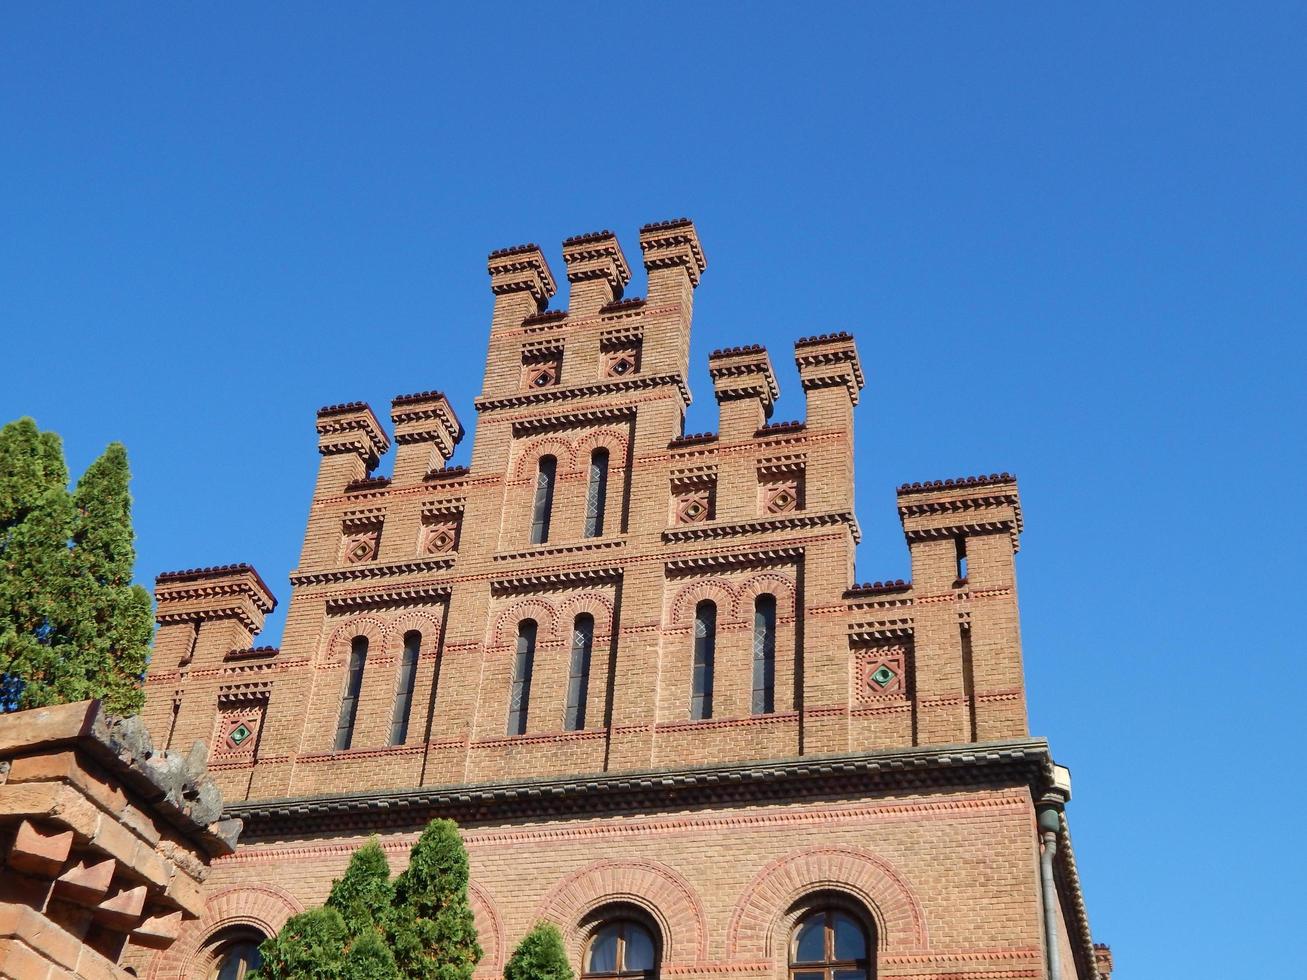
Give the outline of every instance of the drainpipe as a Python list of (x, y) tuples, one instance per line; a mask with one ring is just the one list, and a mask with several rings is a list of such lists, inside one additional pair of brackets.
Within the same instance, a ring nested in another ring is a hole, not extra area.
[(1054, 873), (1054, 865), (1061, 828), (1062, 813), (1065, 805), (1071, 798), (1070, 771), (1064, 767), (1054, 765), (1052, 776), (1052, 786), (1037, 804), (1037, 823), (1042, 843), (1040, 867), (1042, 906), (1046, 948), (1048, 980), (1062, 980), (1058, 926), (1058, 898)]
[(1058, 901), (1054, 876), (1054, 860), (1056, 855), (1058, 835), (1060, 830), (1060, 807), (1046, 806), (1039, 809), (1038, 822), (1043, 846), (1040, 862), (1041, 887), (1048, 972), (1048, 980), (1062, 980), (1060, 957), (1060, 947), (1057, 924), (1057, 907)]

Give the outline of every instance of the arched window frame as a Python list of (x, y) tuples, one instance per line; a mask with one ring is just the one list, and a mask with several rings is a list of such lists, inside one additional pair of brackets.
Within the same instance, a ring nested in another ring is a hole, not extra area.
[[(874, 930), (867, 916), (849, 903), (835, 899), (827, 900), (810, 901), (793, 920), (788, 938), (787, 953), (787, 980), (875, 980), (875, 955)], [(806, 926), (819, 918), (821, 922), (823, 951), (820, 960), (798, 960), (798, 948), (800, 937)], [(847, 956), (849, 950), (838, 948), (837, 926), (842, 921), (848, 923), (861, 943), (861, 956)]]
[(690, 716), (692, 720), (711, 720), (713, 709), (714, 675), (716, 635), (716, 604), (706, 599), (696, 604), (693, 631), (693, 653)]
[(350, 749), (352, 745), (359, 701), (366, 664), (369, 642), (367, 636), (359, 635), (352, 640), (334, 745), (335, 750), (342, 751)]
[[(661, 953), (658, 932), (641, 916), (622, 911), (597, 919), (587, 939), (582, 952), (582, 980), (657, 980), (661, 962)], [(613, 930), (618, 931), (612, 969), (596, 968), (593, 959), (596, 944), (611, 935)], [(649, 958), (647, 967), (631, 966), (629, 957), (632, 941), (640, 933), (647, 942)]]
[(416, 630), (410, 630), (403, 635), (403, 648), (397, 673), (390, 732), (390, 745), (402, 745), (406, 741), (416, 682), (417, 667), (421, 648), (422, 634)]
[(247, 927), (236, 927), (223, 932), (208, 944), (207, 958), (208, 966), (204, 974), (205, 980), (244, 980), (262, 964), (258, 948), (267, 937), (257, 930)]
[(531, 543), (536, 545), (548, 543), (557, 470), (557, 458), (552, 455), (543, 455), (538, 459), (535, 492), (533, 502), (531, 533)]
[(604, 528), (610, 457), (609, 450), (603, 446), (593, 450), (590, 456), (589, 476), (587, 487), (585, 527), (584, 532), (585, 537), (601, 537), (604, 533)]
[(516, 643), (510, 692), (507, 732), (509, 736), (524, 735), (527, 730), (529, 707), (538, 625), (534, 619), (525, 619), (519, 623)]
[(754, 604), (752, 696), (751, 705), (753, 714), (769, 714), (775, 711), (775, 691), (777, 612), (777, 601), (775, 596), (769, 593), (761, 593), (755, 597)]
[(574, 620), (564, 721), (564, 728), (568, 731), (581, 731), (585, 726), (589, 675), (591, 666), (594, 637), (594, 617), (588, 613), (582, 613)]

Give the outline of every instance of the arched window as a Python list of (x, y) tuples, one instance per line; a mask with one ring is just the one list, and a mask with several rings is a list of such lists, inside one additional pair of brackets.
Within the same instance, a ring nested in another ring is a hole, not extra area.
[(592, 615), (582, 614), (576, 618), (574, 625), (569, 671), (565, 717), (565, 730), (578, 731), (584, 729), (592, 646), (593, 646), (594, 622)]
[(507, 735), (521, 735), (526, 733), (537, 629), (535, 620), (526, 619), (519, 624), (511, 689), (507, 731)]
[(752, 713), (757, 714), (767, 714), (774, 712), (775, 661), (776, 639), (776, 598), (770, 594), (762, 594), (755, 597), (754, 610), (752, 701)]
[(641, 978), (653, 980), (657, 977), (657, 951), (652, 934), (642, 925), (632, 920), (623, 919), (604, 923), (596, 930), (586, 951), (583, 978)]
[(352, 641), (345, 689), (342, 699), (334, 746), (336, 750), (345, 750), (351, 747), (355, 724), (359, 696), (361, 689), (368, 648), (368, 639), (364, 636), (356, 636)]
[(790, 944), (789, 969), (790, 980), (872, 980), (868, 955), (869, 945), (867, 932), (861, 923), (849, 913), (838, 908), (822, 908), (808, 913), (795, 925)]
[(705, 720), (712, 718), (713, 696), (713, 674), (715, 651), (716, 608), (713, 602), (705, 599), (697, 605), (695, 614), (691, 712), (691, 720)]
[(608, 449), (600, 447), (591, 453), (589, 477), (587, 491), (585, 537), (597, 537), (603, 535), (608, 476), (609, 454)]
[(238, 928), (234, 935), (229, 932), (211, 948), (211, 967), (206, 976), (212, 980), (244, 980), (262, 965), (262, 958), (258, 947), (264, 939), (262, 935), (246, 928)]
[(531, 536), (531, 544), (545, 544), (548, 540), (557, 464), (556, 458), (550, 454), (539, 458), (533, 509)]
[(390, 745), (402, 745), (407, 737), (409, 718), (412, 705), (417, 665), (421, 642), (421, 633), (417, 631), (410, 631), (404, 634), (404, 646), (398, 673), (391, 722)]

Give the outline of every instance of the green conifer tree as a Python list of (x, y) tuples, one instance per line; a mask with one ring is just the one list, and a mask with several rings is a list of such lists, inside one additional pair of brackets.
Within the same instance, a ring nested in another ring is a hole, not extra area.
[(67, 491), (68, 475), (60, 441), (54, 433), (41, 433), (32, 419), (24, 418), (0, 428), (0, 678), (3, 682), (0, 710), (80, 699), (88, 691), (78, 652), (72, 645), (73, 604), (75, 593), (69, 543), (74, 532), (75, 514)]
[(387, 858), (375, 837), (353, 854), (344, 876), (333, 883), (327, 904), (341, 913), (350, 936), (358, 937), (370, 934), (384, 934), (394, 910), (394, 888), (389, 877), (390, 871)]
[(561, 933), (553, 923), (539, 922), (529, 931), (519, 944), (504, 969), (504, 980), (576, 980), (567, 958)]
[(131, 583), (135, 556), (129, 487), (130, 475), (125, 448), (113, 442), (79, 479), (72, 501), (78, 514), (72, 553), (78, 591), (75, 639), (87, 662), (94, 665), (99, 696), (111, 711), (135, 714), (144, 703), (143, 678), (153, 630), (151, 600), (144, 587)]
[(467, 897), (468, 857), (456, 824), (449, 820), (435, 820), (429, 824), (411, 850), (409, 865), (395, 882), (396, 914), (391, 931), (391, 946), (403, 975), (414, 980), (469, 980), (482, 954), (477, 938), (472, 911)]
[(0, 428), (0, 711), (99, 697), (114, 711), (125, 714), (139, 709), (143, 699), (140, 676), (145, 668), (152, 629), (150, 598), (143, 588), (130, 584), (134, 557), (127, 459), (121, 444), (113, 444), (84, 474), (75, 494), (68, 493), (69, 476), (58, 436), (40, 432), (33, 420), (24, 418)]
[(341, 914), (334, 908), (324, 906), (306, 911), (291, 918), (277, 935), (266, 940), (260, 946), (262, 964), (254, 976), (259, 980), (346, 980), (344, 970), (346, 946), (349, 940), (349, 934)]

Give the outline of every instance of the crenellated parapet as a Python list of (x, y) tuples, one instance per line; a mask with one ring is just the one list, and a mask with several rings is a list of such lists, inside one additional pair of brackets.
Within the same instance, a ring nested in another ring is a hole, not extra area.
[(321, 407), (316, 414), (318, 449), (321, 458), (316, 494), (321, 495), (341, 492), (347, 484), (366, 477), (376, 466), (390, 446), (390, 442), (372, 408), (362, 401)]
[(720, 413), (719, 433), (722, 439), (730, 441), (751, 438), (770, 416), (779, 392), (767, 350), (759, 344), (714, 350), (709, 357), (709, 371)]
[(849, 407), (857, 405), (865, 380), (853, 336), (846, 332), (837, 332), (802, 338), (795, 343), (795, 360), (808, 404), (808, 419), (810, 423), (825, 418), (836, 423), (847, 419)]
[(540, 248), (532, 243), (495, 250), (488, 255), (487, 266), (495, 299), (494, 317), (496, 325), (509, 325), (515, 318), (518, 322), (527, 315), (543, 310), (557, 289), (551, 270)]
[(698, 286), (707, 263), (693, 222), (686, 217), (643, 225), (639, 239), (649, 283), (649, 297), (651, 302), (662, 303), (667, 301), (688, 303), (691, 291)]
[(392, 400), (391, 416), (397, 448), (394, 481), (402, 485), (420, 482), (427, 474), (442, 469), (447, 463), (465, 433), (447, 397), (437, 390), (399, 396)]
[(571, 237), (563, 241), (563, 255), (567, 270), (567, 278), (570, 284), (569, 313), (573, 316), (586, 316), (594, 314), (603, 307), (622, 299), (624, 289), (632, 276), (616, 235), (611, 231), (605, 230)]
[(155, 590), (156, 620), (160, 625), (201, 622), (223, 619), (234, 619), (253, 635), (262, 629), (265, 616), (276, 607), (276, 599), (253, 567), (247, 564), (233, 564), (161, 573), (157, 576)]

